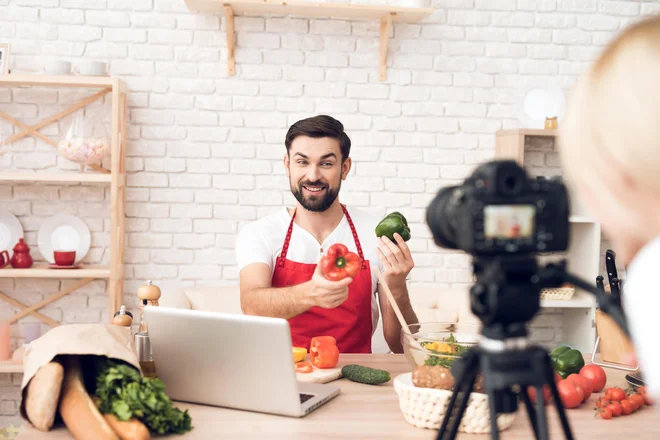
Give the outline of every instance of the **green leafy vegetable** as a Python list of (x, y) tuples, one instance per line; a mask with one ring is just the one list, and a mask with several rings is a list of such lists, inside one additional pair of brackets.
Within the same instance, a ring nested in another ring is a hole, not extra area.
[(165, 392), (165, 387), (162, 381), (157, 378), (150, 379), (142, 377), (136, 369), (129, 365), (106, 358), (99, 358), (97, 366), (96, 387), (96, 394), (100, 412), (104, 414), (112, 413), (120, 420), (125, 421), (133, 417), (137, 418), (148, 428), (151, 433), (163, 434), (172, 433), (180, 434), (192, 430), (191, 418), (186, 409), (185, 413), (174, 407), (170, 399)]

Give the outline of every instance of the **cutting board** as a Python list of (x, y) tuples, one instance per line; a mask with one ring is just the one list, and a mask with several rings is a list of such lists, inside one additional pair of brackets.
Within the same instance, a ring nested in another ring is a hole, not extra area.
[(336, 380), (342, 377), (341, 368), (323, 369), (319, 369), (314, 366), (314, 371), (310, 373), (296, 373), (297, 380), (301, 382), (326, 383)]

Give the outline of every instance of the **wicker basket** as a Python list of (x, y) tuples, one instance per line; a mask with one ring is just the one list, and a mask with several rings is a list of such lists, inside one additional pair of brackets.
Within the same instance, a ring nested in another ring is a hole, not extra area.
[[(394, 381), (394, 387), (399, 397), (400, 407), (406, 421), (416, 427), (436, 430), (440, 427), (446, 412), (453, 391), (415, 387), (412, 382), (412, 373), (405, 373), (396, 377)], [(490, 433), (490, 421), (488, 399), (487, 394), (471, 393), (469, 398), (468, 405), (460, 423), (459, 431), (467, 433)], [(511, 414), (500, 414), (497, 418), (498, 431), (502, 431), (510, 427), (514, 420), (516, 413)]]
[(575, 287), (571, 286), (572, 287), (547, 288), (541, 289), (540, 296), (540, 300), (570, 300), (573, 296), (575, 292)]

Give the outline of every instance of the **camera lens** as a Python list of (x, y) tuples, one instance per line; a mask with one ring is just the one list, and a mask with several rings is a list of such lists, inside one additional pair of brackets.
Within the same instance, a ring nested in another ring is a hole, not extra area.
[(455, 239), (456, 231), (452, 221), (457, 217), (453, 211), (455, 207), (458, 187), (456, 186), (450, 186), (440, 190), (429, 206), (427, 210), (426, 220), (433, 236), (435, 242), (438, 246), (450, 249), (457, 249)]

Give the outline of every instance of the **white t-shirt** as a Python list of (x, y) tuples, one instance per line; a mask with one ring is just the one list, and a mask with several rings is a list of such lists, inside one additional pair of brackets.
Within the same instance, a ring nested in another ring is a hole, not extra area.
[[(281, 253), (291, 219), (286, 207), (258, 220), (247, 224), (242, 227), (239, 233), (236, 244), (236, 259), (239, 272), (246, 266), (252, 263), (261, 262), (268, 264), (273, 272), (277, 258)], [(342, 243), (352, 252), (357, 253), (357, 247), (345, 215), (339, 224), (321, 244), (306, 230), (294, 223), (286, 259), (301, 263), (314, 264), (318, 262), (320, 252), (325, 254), (330, 246), (336, 243)], [(347, 210), (355, 227), (365, 257), (370, 263), (372, 283), (372, 323), (374, 331), (378, 323), (379, 313), (377, 297), (376, 293), (378, 280), (376, 270), (384, 270), (377, 254), (377, 239), (375, 232), (379, 219), (365, 211), (347, 206)]]
[(641, 371), (644, 377), (648, 391), (655, 399), (660, 399), (660, 353), (658, 349), (657, 326), (657, 312), (660, 308), (660, 299), (658, 292), (657, 274), (660, 263), (660, 236), (645, 245), (635, 256), (629, 265), (622, 293), (622, 300), (626, 315), (628, 325)]

